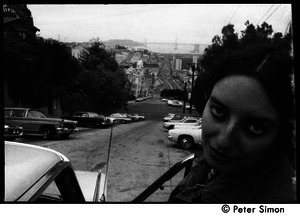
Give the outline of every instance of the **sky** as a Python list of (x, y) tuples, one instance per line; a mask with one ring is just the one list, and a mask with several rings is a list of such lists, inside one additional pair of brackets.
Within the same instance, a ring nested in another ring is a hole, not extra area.
[(212, 38), (216, 35), (221, 36), (221, 31), (222, 27), (228, 24), (233, 24), (236, 32), (240, 37), (241, 31), (245, 29), (245, 23), (247, 20), (256, 26), (261, 24), (265, 21), (273, 27), (274, 32), (281, 32), (284, 34), (291, 19), (291, 4), (176, 4), (124, 4), (110, 5), (94, 4), (90, 5), (86, 4), (48, 5), (44, 4), (40, 5), (36, 4), (34, 5), (28, 4), (27, 6), (31, 12), (36, 27), (40, 29), (39, 35), (44, 38), (51, 38), (65, 42), (87, 42), (94, 38), (99, 38), (103, 41), (111, 39), (128, 39), (143, 43), (147, 41), (148, 43), (152, 42), (179, 43), (188, 43), (211, 44)]

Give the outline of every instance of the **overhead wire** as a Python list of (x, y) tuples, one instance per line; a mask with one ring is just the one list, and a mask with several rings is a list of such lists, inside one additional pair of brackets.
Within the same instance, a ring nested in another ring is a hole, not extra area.
[(250, 23), (253, 18), (255, 13), (257, 13), (258, 10), (259, 12), (259, 8), (260, 9), (262, 5), (258, 5), (258, 7), (253, 7), (252, 11), (248, 14), (251, 14), (249, 15), (247, 20), (244, 21), (250, 20), (249, 21)]
[(242, 21), (243, 23), (247, 21), (247, 19), (246, 17), (250, 16), (248, 15), (254, 12), (255, 8), (249, 9), (248, 5), (244, 6), (246, 5), (238, 5), (240, 6), (236, 8), (235, 14), (233, 14), (230, 20), (230, 23), (235, 26), (240, 24)]
[(257, 23), (256, 25), (258, 25), (260, 22), (272, 8), (274, 5), (275, 4), (273, 4), (262, 17)]
[[(202, 38), (206, 35), (207, 29), (208, 29), (211, 22), (211, 18), (210, 17), (208, 22), (206, 22), (206, 26), (204, 30), (204, 32), (203, 30), (200, 38), (200, 39), (204, 39)], [(201, 43), (200, 42), (200, 44), (201, 44)]]
[[(225, 19), (224, 19), (222, 27), (224, 27), (227, 23), (229, 24), (232, 20), (233, 17), (237, 15), (237, 11), (239, 10), (241, 5), (235, 5), (235, 8), (233, 5), (231, 8)], [(207, 22), (207, 24), (205, 30), (202, 34), (201, 36), (203, 36), (201, 37), (205, 36), (208, 28), (208, 26), (210, 24), (211, 21), (211, 18), (209, 23), (209, 24)], [(230, 19), (227, 18), (231, 17), (230, 18)]]
[(281, 3), (268, 17), (263, 21), (265, 22), (274, 14), (281, 5)]
[(232, 7), (230, 11), (226, 17), (223, 22), (223, 27), (227, 22), (226, 21), (229, 16), (233, 10), (234, 7)]
[(235, 14), (236, 14), (237, 10), (238, 9), (240, 5), (239, 4), (236, 8), (236, 9), (228, 22), (229, 24), (230, 22)]

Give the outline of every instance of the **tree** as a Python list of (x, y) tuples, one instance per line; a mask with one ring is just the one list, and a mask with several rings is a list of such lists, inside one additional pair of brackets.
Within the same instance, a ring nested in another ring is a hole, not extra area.
[(202, 67), (206, 70), (208, 71), (212, 69), (212, 67), (216, 62), (219, 58), (223, 56), (225, 52), (225, 47), (224, 49), (222, 41), (220, 37), (216, 35), (212, 40), (212, 45), (211, 45), (207, 48), (204, 51), (204, 57), (201, 62)]
[(8, 86), (8, 93), (15, 103), (16, 104), (20, 103), (31, 107), (38, 108), (45, 106), (49, 106), (49, 112), (51, 113), (53, 99), (57, 97), (57, 90), (61, 88), (68, 88), (73, 85), (80, 70), (79, 63), (71, 55), (65, 46), (57, 41), (53, 40), (44, 40), (42, 37), (37, 40), (25, 40), (10, 37), (10, 38), (5, 39), (4, 48), (4, 60), (9, 67), (9, 72), (5, 71), (5, 80)]
[(99, 38), (91, 39), (91, 46), (86, 49), (80, 59), (80, 62), (84, 69), (84, 71), (79, 75), (80, 79), (81, 87), (85, 90), (96, 97), (96, 102), (97, 111), (107, 113), (112, 111), (113, 109), (120, 108), (125, 105), (130, 94), (129, 86), (128, 81), (123, 71), (119, 68), (117, 63), (113, 57), (111, 53), (107, 52), (104, 45)]
[(238, 34), (235, 33), (234, 26), (230, 24), (222, 28), (222, 37), (217, 35), (213, 37), (212, 41), (212, 45), (205, 49), (201, 63), (202, 69), (203, 67), (202, 75), (198, 76), (195, 82), (195, 86), (194, 103), (196, 106), (198, 112), (202, 113), (204, 108), (203, 101), (206, 97), (204, 89), (206, 88), (207, 81), (206, 81), (214, 67), (216, 65), (220, 58), (233, 52), (236, 50), (257, 44), (263, 44), (270, 43), (274, 44), (278, 47), (288, 49), (286, 50), (291, 50), (291, 42), (292, 38), (290, 33), (283, 37), (282, 33), (273, 33), (272, 25), (265, 22), (260, 25), (256, 27), (248, 21), (244, 22), (246, 27), (245, 30), (241, 31), (241, 38), (238, 38)]
[(235, 33), (234, 26), (235, 25), (229, 24), (228, 25), (223, 27), (221, 33), (222, 31), (223, 36), (222, 37), (222, 44), (226, 52), (232, 50), (237, 49), (239, 45), (238, 42), (238, 35), (239, 34)]
[(244, 31), (240, 31), (242, 32), (242, 36), (240, 40), (242, 45), (245, 46), (246, 46), (246, 44), (256, 43), (258, 39), (257, 32), (254, 25), (249, 23), (248, 19), (245, 24), (246, 28)]
[(273, 32), (272, 25), (270, 25), (265, 22), (264, 22), (260, 25), (262, 26), (257, 26), (257, 29), (258, 41), (261, 41), (263, 43), (267, 43), (271, 42), (271, 40), (270, 36), (271, 36)]

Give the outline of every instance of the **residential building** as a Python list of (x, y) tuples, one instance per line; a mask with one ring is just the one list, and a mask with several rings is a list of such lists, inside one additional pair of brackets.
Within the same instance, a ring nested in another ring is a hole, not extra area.
[(18, 37), (22, 39), (35, 39), (36, 37), (36, 32), (40, 31), (40, 29), (39, 29), (33, 25), (33, 18), (31, 17), (16, 18), (14, 17), (3, 17), (3, 25), (4, 39), (11, 37)]

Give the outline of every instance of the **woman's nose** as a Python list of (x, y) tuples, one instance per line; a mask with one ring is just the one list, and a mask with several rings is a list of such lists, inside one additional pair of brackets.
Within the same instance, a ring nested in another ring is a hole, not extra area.
[(233, 147), (236, 143), (236, 142), (238, 135), (238, 130), (237, 123), (233, 121), (221, 126), (219, 132), (217, 136), (217, 139), (218, 147), (223, 148), (229, 148)]

